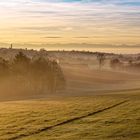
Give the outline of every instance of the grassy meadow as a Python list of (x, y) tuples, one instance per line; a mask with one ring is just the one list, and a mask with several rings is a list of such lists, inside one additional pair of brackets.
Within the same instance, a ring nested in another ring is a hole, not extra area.
[(139, 90), (129, 92), (127, 91), (123, 91), (116, 94), (112, 92), (113, 93), (102, 95), (86, 96), (76, 97), (52, 97), (45, 99), (36, 100), (14, 101), (0, 102), (0, 140), (14, 140), (18, 139), (25, 140), (83, 140), (130, 140), (138, 140), (140, 136), (140, 99)]

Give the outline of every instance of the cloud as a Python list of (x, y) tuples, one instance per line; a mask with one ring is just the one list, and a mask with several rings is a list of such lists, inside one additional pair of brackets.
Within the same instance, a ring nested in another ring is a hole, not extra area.
[[(126, 36), (138, 36), (140, 29), (139, 27), (140, 23), (140, 0), (0, 0), (0, 29), (1, 31), (0, 36), (5, 35), (9, 33), (14, 33), (10, 35), (14, 36), (13, 34), (25, 34), (25, 36), (31, 34), (34, 36), (45, 36), (46, 34), (50, 35), (54, 35), (48, 37), (62, 36), (67, 37), (71, 36), (71, 37), (87, 39), (92, 40), (94, 36), (103, 36), (107, 38), (111, 36), (121, 36), (119, 37)], [(5, 32), (2, 30), (5, 29)]]
[(75, 37), (72, 38), (76, 38), (83, 39), (89, 38), (91, 38), (93, 37), (85, 36), (79, 36)]
[(59, 39), (64, 37), (58, 36), (47, 36), (43, 38), (54, 39)]
[(23, 31), (45, 31), (43, 32), (48, 31), (54, 32), (53, 31), (55, 32), (58, 31), (62, 32), (63, 31), (70, 31), (74, 28), (70, 27), (64, 26), (41, 26), (43, 27), (39, 26), (31, 26), (27, 27), (21, 27), (17, 28)]

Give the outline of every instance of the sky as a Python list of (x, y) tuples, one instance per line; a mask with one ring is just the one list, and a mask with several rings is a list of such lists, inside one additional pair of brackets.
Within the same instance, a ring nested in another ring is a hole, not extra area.
[(0, 42), (7, 43), (44, 43), (48, 44), (63, 43), (82, 43), (105, 44), (140, 44), (140, 0), (0, 0)]

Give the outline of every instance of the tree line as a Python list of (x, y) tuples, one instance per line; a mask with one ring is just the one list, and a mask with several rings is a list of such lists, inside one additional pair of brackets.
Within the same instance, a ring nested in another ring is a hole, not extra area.
[(65, 79), (62, 71), (60, 66), (59, 65), (55, 60), (51, 60), (48, 58), (41, 56), (34, 58), (35, 59), (26, 56), (24, 53), (20, 52), (17, 54), (16, 54), (13, 60), (6, 60), (1, 57), (0, 60), (0, 91), (4, 93), (5, 94), (7, 93), (13, 95), (23, 93), (24, 95), (27, 94), (36, 94), (53, 93), (57, 91), (57, 90), (61, 90), (65, 88)]
[[(135, 59), (131, 58), (126, 58), (124, 57), (123, 59), (123, 56), (119, 56), (114, 58), (113, 57), (108, 59), (111, 61), (109, 62), (110, 66), (110, 68), (118, 70), (128, 71), (139, 72), (140, 70), (140, 57), (136, 57)], [(109, 58), (107, 58), (105, 53), (97, 53), (96, 55), (99, 66), (99, 69), (102, 69), (103, 65), (104, 67), (105, 61)]]

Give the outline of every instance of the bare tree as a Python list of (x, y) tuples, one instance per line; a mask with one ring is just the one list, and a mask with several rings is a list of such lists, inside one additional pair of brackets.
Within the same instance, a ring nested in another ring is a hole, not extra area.
[(99, 69), (101, 69), (104, 64), (105, 58), (105, 54), (103, 53), (98, 53), (97, 55), (97, 59), (99, 63)]

